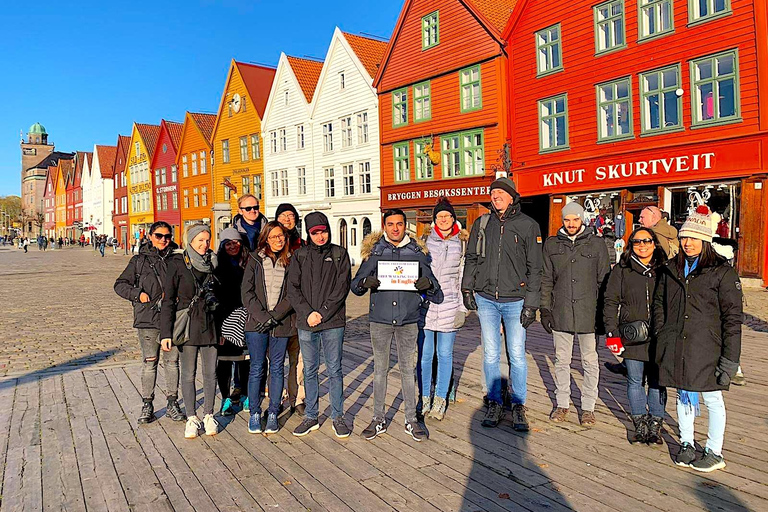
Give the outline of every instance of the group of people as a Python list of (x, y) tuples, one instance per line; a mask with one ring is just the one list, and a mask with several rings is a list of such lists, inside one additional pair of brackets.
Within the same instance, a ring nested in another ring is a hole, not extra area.
[[(292, 434), (303, 437), (318, 428), (318, 371), (321, 350), (326, 361), (332, 427), (338, 438), (352, 433), (344, 420), (342, 358), (348, 293), (370, 294), (369, 323), (374, 362), (373, 419), (361, 434), (371, 441), (390, 427), (385, 410), (391, 344), (395, 343), (401, 379), (406, 433), (418, 442), (429, 437), (423, 420), (442, 420), (450, 403), (454, 341), (469, 311), (476, 311), (480, 322), (483, 359), (481, 380), (487, 409), (481, 425), (496, 428), (509, 401), (514, 431), (528, 431), (527, 394), (526, 330), (538, 319), (554, 339), (556, 404), (549, 418), (554, 422), (566, 422), (570, 409), (570, 365), (575, 337), (579, 342), (584, 373), (580, 422), (587, 427), (594, 425), (599, 379), (597, 337), (605, 333), (608, 348), (623, 360), (634, 430), (630, 442), (661, 444), (668, 387), (676, 388), (681, 447), (676, 463), (705, 472), (724, 467), (722, 450), (726, 414), (722, 394), (737, 373), (740, 355), (741, 287), (737, 273), (712, 245), (717, 222), (705, 206), (692, 213), (676, 237), (657, 219), (658, 229), (642, 225), (633, 230), (617, 264), (609, 255), (608, 243), (585, 223), (585, 210), (575, 201), (562, 208), (562, 228), (545, 242), (535, 221), (521, 211), (521, 199), (510, 178), (498, 178), (490, 187), (490, 212), (476, 219), (469, 233), (458, 220), (451, 202), (442, 197), (433, 210), (433, 225), (422, 239), (408, 235), (406, 213), (396, 208), (382, 213), (382, 231), (368, 235), (362, 245), (362, 263), (353, 279), (347, 250), (331, 242), (331, 227), (325, 214), (313, 211), (304, 218), (307, 239), (301, 237), (297, 210), (289, 204), (280, 205), (272, 222), (259, 212), (259, 200), (250, 193), (238, 198), (239, 213), (220, 235), (218, 251), (210, 250), (211, 229), (202, 223), (187, 228), (184, 250), (173, 244), (170, 226), (158, 221), (149, 228), (150, 243), (144, 244), (114, 285), (117, 293), (134, 304), (134, 326), (138, 329), (143, 359), (141, 424), (154, 420), (153, 403), (158, 361), (162, 353), (166, 375), (167, 415), (175, 420), (186, 420), (185, 437), (219, 432), (213, 409), (217, 382), (222, 395), (222, 414), (233, 414), (236, 403), (249, 413), (248, 432), (271, 434), (280, 430), (279, 417), (284, 405), (304, 417)], [(693, 449), (693, 428), (701, 393), (710, 418), (707, 446), (701, 457)], [(394, 286), (380, 275), (383, 262), (417, 265), (418, 273), (407, 286)], [(239, 315), (250, 360), (244, 360), (241, 348), (222, 337), (222, 326)], [(201, 361), (204, 396), (202, 421), (197, 417), (195, 387), (198, 353)], [(510, 362), (509, 382), (504, 385), (499, 363), (504, 345)], [(286, 353), (289, 360), (287, 405), (284, 401)], [(183, 413), (176, 398), (179, 380), (185, 405)]]

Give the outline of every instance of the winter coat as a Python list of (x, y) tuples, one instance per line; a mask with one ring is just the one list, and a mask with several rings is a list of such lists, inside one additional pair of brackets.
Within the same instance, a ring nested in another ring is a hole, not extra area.
[(606, 246), (608, 254), (608, 261), (610, 266), (617, 263), (617, 256), (615, 246), (616, 239), (615, 235), (611, 234), (604, 234), (602, 238)]
[(735, 363), (740, 361), (742, 319), (743, 320), (741, 283), (735, 270), (720, 257), (713, 265), (695, 268), (686, 278), (677, 266), (676, 260), (670, 260), (660, 267), (659, 278), (652, 306), (653, 330), (657, 340), (656, 361), (659, 367), (659, 385), (690, 391), (704, 391), (727, 390), (729, 386), (718, 385), (715, 375), (716, 367), (721, 356)]
[(257, 324), (267, 322), (272, 317), (280, 323), (269, 333), (276, 338), (290, 337), (296, 334), (296, 315), (287, 295), (288, 280), (286, 275), (281, 286), (277, 303), (274, 309), (270, 311), (268, 306), (267, 291), (264, 265), (272, 265), (272, 261), (268, 258), (263, 259), (260, 254), (250, 254), (243, 279), (241, 291), (242, 304), (247, 308), (249, 314), (246, 323), (245, 330), (252, 332), (256, 330)]
[[(603, 317), (606, 333), (611, 333), (615, 336), (619, 336), (618, 325), (636, 321), (646, 321), (650, 327), (651, 315), (650, 313), (655, 290), (657, 272), (653, 269), (646, 269), (634, 259), (630, 258), (627, 262), (620, 261), (612, 270), (607, 281), (604, 297)], [(627, 341), (622, 341), (625, 349), (621, 355), (626, 359), (649, 362), (653, 358), (649, 355), (655, 353), (656, 341), (652, 338), (648, 341), (628, 346)]]
[(462, 283), (462, 290), (474, 291), (496, 299), (524, 299), (524, 305), (535, 308), (539, 307), (542, 265), (541, 237), (540, 228), (534, 220), (520, 211), (519, 198), (514, 201), (500, 219), (495, 211), (491, 212), (485, 231), (485, 258), (478, 254), (477, 247), (481, 217), (474, 222), (466, 249), (465, 267)]
[(606, 246), (602, 239), (595, 234), (592, 228), (587, 227), (572, 241), (561, 227), (557, 235), (549, 237), (544, 245), (543, 256), (543, 275), (541, 283), (541, 300), (540, 307), (551, 311), (553, 315), (553, 328), (558, 331), (572, 333), (596, 333), (597, 312), (602, 318), (602, 309), (598, 310), (598, 301), (605, 278), (610, 270)]
[[(442, 294), (440, 284), (432, 272), (427, 248), (420, 240), (411, 239), (400, 247), (396, 247), (385, 238), (382, 232), (376, 232), (368, 235), (363, 241), (361, 249), (362, 263), (351, 285), (352, 292), (359, 296), (364, 295), (368, 290), (361, 286), (366, 277), (377, 277), (378, 261), (414, 261), (419, 263), (419, 276), (429, 278), (433, 287), (425, 293), (426, 299), (434, 303), (442, 303)], [(369, 322), (398, 326), (419, 322), (423, 299), (421, 294), (415, 289), (411, 291), (389, 290), (371, 290), (369, 309)]]
[[(242, 226), (246, 222), (241, 214), (237, 214), (233, 219), (232, 224), (242, 236), (244, 242), (246, 242), (248, 247), (251, 252), (254, 252), (258, 243), (258, 233), (253, 241), (248, 237), (248, 231)], [(255, 232), (260, 233), (267, 224), (269, 219), (260, 212), (255, 224), (259, 227)]]
[(651, 228), (657, 236), (660, 245), (669, 260), (679, 253), (680, 247), (677, 229), (670, 225), (668, 223), (663, 217), (656, 225)]
[[(172, 241), (162, 256), (153, 245), (148, 244), (141, 247), (139, 253), (131, 258), (127, 266), (114, 283), (114, 290), (121, 297), (132, 302), (134, 311), (134, 327), (142, 329), (160, 329), (160, 308), (163, 295), (163, 287), (167, 266), (167, 260), (179, 246)], [(142, 292), (146, 293), (150, 299), (148, 303), (141, 303), (139, 297)]]
[(461, 292), (461, 279), (464, 265), (463, 258), (463, 253), (470, 234), (463, 229), (455, 236), (444, 239), (437, 233), (433, 227), (430, 231), (426, 241), (426, 245), (431, 257), (430, 267), (441, 288), (443, 296), (442, 302), (438, 304), (430, 303), (426, 315), (425, 328), (432, 331), (443, 332), (452, 332), (457, 330), (454, 323), (458, 312), (466, 314)]

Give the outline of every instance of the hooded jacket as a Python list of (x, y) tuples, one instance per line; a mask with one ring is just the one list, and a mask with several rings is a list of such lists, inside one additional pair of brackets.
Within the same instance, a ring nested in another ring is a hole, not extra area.
[[(134, 310), (134, 327), (142, 329), (160, 329), (160, 304), (163, 297), (163, 285), (167, 269), (167, 261), (178, 247), (174, 242), (171, 242), (162, 255), (152, 244), (141, 245), (138, 254), (132, 257), (127, 266), (114, 283), (114, 290), (121, 297), (132, 302)], [(150, 299), (148, 303), (141, 303), (139, 297), (142, 292), (146, 293)]]
[(288, 243), (290, 252), (293, 253), (307, 243), (302, 239), (300, 230), (298, 228), (300, 217), (295, 207), (289, 203), (281, 203), (276, 210), (274, 220), (277, 221), (279, 216), (284, 212), (288, 211), (293, 212), (296, 224), (293, 229), (288, 231)]
[(470, 234), (462, 228), (454, 237), (442, 238), (436, 231), (433, 225), (426, 240), (426, 245), (431, 257), (430, 267), (441, 288), (443, 299), (439, 304), (433, 303), (429, 304), (425, 320), (425, 328), (432, 331), (443, 332), (452, 332), (457, 330), (454, 323), (458, 312), (466, 313), (461, 293), (461, 279), (464, 267), (464, 251)]
[(256, 247), (258, 244), (258, 235), (268, 222), (268, 218), (261, 213), (260, 212), (255, 224), (259, 228), (256, 230), (257, 236), (252, 240), (248, 237), (248, 232), (243, 226), (246, 221), (241, 214), (237, 214), (233, 219), (232, 224), (242, 236), (243, 240), (246, 244), (251, 252), (255, 251)]
[[(346, 326), (346, 299), (350, 289), (351, 271), (351, 263), (346, 249), (330, 242), (331, 236), (330, 225), (326, 216), (319, 212), (312, 212), (305, 219), (305, 225), (327, 225), (329, 240), (324, 246), (316, 246), (308, 235), (307, 245), (299, 248), (292, 256), (287, 275), (288, 287), (287, 291), (289, 300), (297, 314), (297, 327), (301, 330), (316, 332)], [(308, 316), (313, 312), (318, 312), (322, 317), (321, 323), (314, 327), (310, 327), (307, 322)]]
[(662, 218), (656, 225), (651, 228), (657, 236), (660, 245), (666, 255), (670, 259), (677, 255), (680, 249), (677, 229), (670, 225), (668, 223), (666, 219)]
[(363, 241), (361, 251), (362, 263), (352, 283), (352, 292), (359, 296), (363, 295), (369, 290), (361, 286), (365, 278), (377, 276), (379, 261), (415, 261), (419, 263), (419, 276), (429, 278), (433, 287), (425, 293), (425, 300), (417, 290), (410, 291), (392, 290), (371, 290), (369, 309), (369, 322), (398, 326), (420, 322), (422, 301), (442, 302), (442, 294), (440, 286), (430, 267), (430, 260), (425, 243), (412, 238), (404, 244), (396, 247), (384, 237), (382, 232), (376, 232), (368, 235)]

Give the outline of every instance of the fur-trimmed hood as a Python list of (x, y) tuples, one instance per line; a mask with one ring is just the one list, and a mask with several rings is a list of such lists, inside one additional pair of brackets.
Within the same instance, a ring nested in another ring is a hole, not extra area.
[[(384, 237), (384, 231), (374, 231), (365, 237), (361, 245), (361, 257), (363, 261), (367, 260), (371, 255), (375, 247)], [(407, 234), (411, 240), (410, 244), (415, 244), (425, 255), (429, 253), (425, 242), (419, 238)]]

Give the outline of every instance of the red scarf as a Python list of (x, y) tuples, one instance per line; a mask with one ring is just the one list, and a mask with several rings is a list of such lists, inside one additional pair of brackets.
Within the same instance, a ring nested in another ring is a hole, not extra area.
[[(457, 223), (454, 223), (454, 224), (450, 233), (448, 237), (456, 236), (459, 232), (460, 231), (459, 227)], [(437, 235), (442, 239), (446, 239), (446, 238), (438, 228), (435, 224), (434, 229)]]

